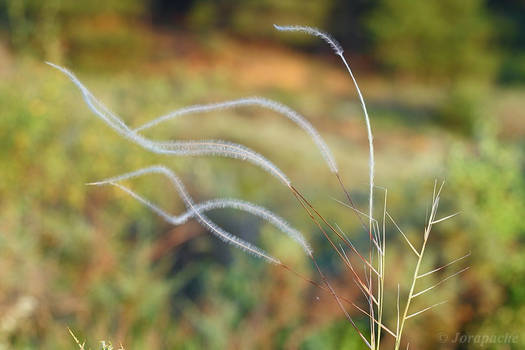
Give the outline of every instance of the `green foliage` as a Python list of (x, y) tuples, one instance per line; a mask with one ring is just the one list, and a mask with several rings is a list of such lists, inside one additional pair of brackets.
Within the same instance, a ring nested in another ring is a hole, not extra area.
[(503, 60), (500, 73), (499, 78), (502, 83), (510, 84), (514, 84), (521, 83), (525, 82), (525, 52), (521, 52), (511, 52), (506, 55)]
[(500, 68), (499, 78), (502, 83), (525, 83), (525, 19), (525, 2), (517, 0), (492, 0), (487, 2), (489, 9), (497, 21), (495, 25), (498, 33), (498, 44), (503, 50), (503, 62)]
[[(128, 60), (136, 55), (137, 49), (146, 47), (145, 39), (136, 26), (139, 18), (144, 15), (146, 9), (145, 2), (138, 0), (88, 0), (72, 1), (50, 0), (43, 1), (33, 0), (0, 0), (0, 14), (5, 15), (2, 19), (5, 23), (11, 46), (19, 52), (58, 62), (64, 56), (75, 59), (102, 55), (106, 65), (113, 63), (121, 62), (124, 57)], [(88, 56), (84, 50), (89, 50)]]
[(491, 78), (495, 56), (494, 50), (488, 46), (493, 32), (492, 23), (483, 6), (483, 0), (436, 0), (422, 1), (400, 0), (380, 0), (366, 22), (373, 37), (373, 47), (376, 59), (382, 64), (396, 73), (428, 79), (448, 80), (474, 76), (478, 79)]
[(347, 322), (338, 322), (317, 332), (305, 340), (300, 349), (307, 350), (322, 349), (357, 349), (362, 347), (362, 342), (354, 330), (350, 328)]
[(468, 235), (469, 239), (465, 243), (473, 252), (471, 264), (474, 268), (469, 283), (469, 302), (474, 308), (474, 313), (469, 321), (468, 331), (474, 334), (511, 334), (518, 335), (520, 344), (515, 344), (512, 348), (518, 349), (525, 336), (523, 319), (515, 316), (523, 311), (523, 299), (525, 295), (525, 258), (522, 254), (525, 240), (525, 222), (521, 219), (525, 209), (525, 179), (524, 175), (525, 155), (522, 146), (501, 142), (495, 136), (495, 129), (493, 125), (485, 124), (484, 130), (478, 134), (479, 139), (473, 150), (458, 146), (454, 151), (454, 156), (449, 165), (449, 181), (457, 195), (457, 200), (461, 210), (457, 223), (450, 231)]
[[(107, 0), (75, 1), (0, 0), (1, 19), (11, 43), (10, 60), (1, 72), (0, 101), (3, 112), (0, 127), (0, 347), (70, 349), (74, 347), (65, 327), (81, 332), (81, 339), (122, 341), (126, 349), (276, 348), (335, 349), (357, 347), (360, 341), (325, 295), (292, 275), (269, 269), (203, 234), (169, 256), (153, 261), (150, 254), (170, 229), (147, 210), (112, 188), (85, 188), (84, 183), (168, 160), (145, 152), (118, 137), (90, 114), (78, 93), (67, 80), (40, 62), (42, 57), (67, 61), (70, 68), (85, 67), (111, 69), (111, 75), (77, 72), (97, 96), (134, 126), (181, 105), (222, 100), (257, 93), (284, 100), (306, 114), (327, 136), (359, 205), (366, 201), (366, 151), (358, 105), (348, 97), (349, 83), (338, 78), (332, 65), (321, 63), (309, 71), (296, 56), (270, 50), (268, 58), (286, 65), (250, 70), (248, 62), (237, 59), (247, 52), (241, 44), (226, 47), (228, 62), (243, 69), (225, 72), (205, 60), (196, 47), (188, 62), (177, 52), (162, 52), (171, 59), (155, 73), (113, 73), (113, 69), (139, 62), (148, 68), (158, 62), (142, 61), (149, 46), (149, 28), (140, 27), (148, 2)], [(453, 199), (443, 205), (445, 214), (460, 210), (462, 215), (437, 226), (425, 266), (428, 271), (472, 249), (471, 270), (455, 283), (445, 285), (447, 295), (457, 295), (450, 305), (427, 315), (408, 330), (408, 337), (435, 346), (436, 328), (461, 329), (472, 334), (517, 334), (525, 340), (523, 319), (525, 292), (524, 225), (521, 216), (525, 211), (524, 151), (522, 141), (499, 141), (489, 126), (472, 141), (418, 120), (424, 110), (407, 108), (413, 101), (428, 100), (443, 124), (470, 135), (484, 116), (488, 100), (466, 77), (490, 78), (494, 53), (486, 51), (493, 29), (480, 1), (405, 1), (381, 0), (367, 22), (375, 37), (377, 60), (404, 76), (461, 80), (423, 95), (403, 83), (391, 87), (379, 80), (366, 87), (373, 99), (398, 102), (384, 105), (385, 123), (377, 123), (379, 184), (388, 186), (392, 214), (409, 213), (397, 222), (418, 243), (429, 193), (418, 186), (422, 176), (434, 177), (446, 158), (447, 175), (444, 193)], [(352, 233), (359, 232), (359, 223), (331, 198), (342, 198), (309, 140), (295, 128), (262, 111), (244, 109), (176, 121), (163, 129), (150, 131), (163, 139), (197, 139), (217, 137), (246, 143), (275, 162), (299, 183), (325, 215)], [(272, 208), (304, 231), (314, 244), (323, 265), (344, 295), (355, 296), (354, 284), (295, 202), (259, 169), (229, 159), (175, 159), (172, 164), (197, 198), (223, 196), (246, 198)], [(267, 38), (273, 22), (289, 23), (302, 22), (325, 28), (332, 17), (332, 1), (223, 1), (196, 1), (187, 18), (190, 28), (207, 33), (224, 29), (240, 36)], [(237, 232), (260, 232), (263, 246), (308, 275), (310, 266), (299, 250), (294, 250), (272, 229), (217, 212), (213, 218)], [(133, 188), (176, 214), (182, 207), (172, 192), (150, 179), (133, 184)], [(392, 233), (391, 257), (392, 275), (402, 277), (407, 246)], [(298, 89), (285, 93), (258, 80), (291, 80)], [(521, 73), (519, 55), (512, 59), (507, 82)], [(446, 146), (451, 138), (460, 140), (448, 160)], [(403, 126), (390, 115), (412, 115)], [(171, 264), (187, 254), (187, 259), (171, 274)], [(311, 40), (307, 36), (290, 36), (290, 40)], [(438, 293), (427, 300), (438, 302), (443, 295)], [(176, 47), (195, 47), (177, 41)], [(36, 63), (26, 56), (39, 57)]]
[[(157, 328), (162, 328), (169, 316), (169, 297), (174, 291), (172, 281), (164, 279), (165, 267), (161, 265), (154, 266), (149, 258), (151, 244), (143, 238), (136, 241), (128, 239), (131, 226), (147, 237), (160, 228), (145, 211), (125, 205), (116, 210), (110, 205), (109, 197), (85, 190), (84, 186), (91, 168), (97, 172), (103, 169), (109, 147), (130, 166), (140, 158), (133, 158), (125, 145), (101, 145), (100, 140), (110, 135), (94, 131), (85, 131), (86, 121), (78, 117), (76, 103), (55, 104), (59, 97), (74, 96), (49, 72), (44, 72), (32, 65), (26, 65), (23, 72), (32, 74), (9, 76), (9, 83), (0, 83), (0, 103), (9, 111), (0, 122), (0, 165), (3, 169), (0, 175), (0, 257), (2, 268), (0, 273), (2, 314), (0, 320), (2, 324), (10, 318), (12, 325), (0, 330), (0, 345), (10, 348), (38, 348), (71, 349), (72, 344), (66, 332), (66, 326), (86, 332), (90, 338), (103, 339), (110, 333), (129, 331), (136, 344), (143, 344)], [(96, 201), (107, 209), (94, 217), (88, 214)], [(120, 212), (132, 219), (126, 223), (114, 218)], [(89, 150), (94, 151), (95, 158), (84, 157)], [(118, 166), (120, 157), (114, 159)], [(125, 328), (116, 329), (115, 324)]]
[(189, 15), (189, 21), (191, 28), (197, 31), (208, 31), (220, 28), (225, 28), (240, 36), (254, 38), (275, 37), (275, 31), (272, 24), (285, 24), (307, 23), (312, 26), (322, 26), (326, 24), (332, 8), (332, 1), (318, 1), (266, 0), (221, 0), (216, 2), (206, 1), (196, 1)]
[[(253, 310), (274, 302), (268, 287), (278, 283), (261, 277), (264, 273), (260, 262), (240, 253), (240, 263), (225, 271), (216, 259), (212, 263), (192, 256), (174, 276), (169, 274), (174, 258), (171, 254), (154, 261), (151, 257), (158, 237), (170, 230), (156, 216), (121, 193), (112, 189), (85, 187), (85, 183), (148, 165), (170, 161), (141, 150), (116, 135), (92, 115), (82, 101), (80, 93), (63, 77), (42, 63), (29, 60), (16, 66), (0, 84), (0, 102), (8, 112), (0, 122), (0, 263), (3, 267), (0, 272), (0, 324), (9, 326), (0, 329), (0, 346), (31, 349), (36, 348), (71, 349), (72, 343), (65, 327), (81, 332), (78, 339), (110, 339), (124, 344), (126, 349), (169, 348), (180, 346), (191, 348), (227, 348), (239, 326), (246, 333), (253, 333), (255, 326), (242, 324), (246, 317), (258, 318), (262, 315)], [(107, 105), (113, 107), (131, 124), (137, 125), (172, 108), (195, 101), (195, 91), (227, 93), (228, 86), (207, 77), (191, 80), (177, 75), (180, 80), (158, 77), (115, 75), (109, 88), (105, 78), (79, 74)], [(193, 195), (245, 197), (251, 195), (260, 201), (290, 203), (282, 198), (267, 198), (276, 182), (269, 179), (263, 171), (237, 161), (177, 158), (170, 166), (179, 173)], [(252, 115), (239, 118), (242, 113), (221, 113), (196, 127), (190, 117), (164, 129), (164, 137), (196, 139), (207, 134), (228, 133), (230, 123), (236, 122), (238, 132), (254, 139), (273, 130), (264, 126), (253, 128)], [(178, 213), (183, 208), (175, 193), (152, 177), (133, 183), (133, 188), (172, 212)], [(204, 233), (200, 239), (195, 239), (195, 250), (206, 256), (228, 256), (230, 247)], [(269, 315), (263, 317), (275, 334), (295, 323), (302, 313), (286, 313), (281, 324)], [(180, 290), (188, 287), (190, 278), (203, 292), (191, 291), (188, 298)], [(289, 240), (276, 240), (280, 254), (289, 254)], [(281, 299), (288, 307), (300, 299), (297, 292)], [(219, 214), (221, 225), (233, 225), (234, 233), (244, 231)], [(293, 151), (280, 160), (285, 164), (296, 158)], [(197, 298), (201, 292), (209, 305), (208, 312)], [(248, 344), (261, 343), (265, 340), (239, 337)], [(276, 308), (284, 313), (289, 309), (277, 303)], [(178, 96), (178, 106), (173, 103), (173, 96)], [(298, 132), (310, 146), (310, 139)], [(268, 228), (269, 236), (279, 234)]]
[(480, 87), (473, 84), (454, 84), (447, 93), (443, 101), (438, 104), (436, 115), (438, 124), (457, 132), (470, 136), (474, 131), (475, 127), (483, 116), (482, 110), (481, 106), (484, 104), (479, 101), (483, 101), (484, 92)]
[(525, 180), (523, 176), (524, 156), (522, 148), (516, 145), (502, 143), (495, 136), (495, 127), (486, 122), (484, 128), (479, 136), (474, 153), (468, 152), (464, 149), (454, 149), (455, 155), (450, 164), (450, 169), (451, 182), (461, 188), (464, 195), (460, 197), (464, 209), (473, 215), (476, 230), (482, 229), (488, 236), (494, 236), (491, 240), (502, 243), (500, 247), (519, 238), (525, 233), (525, 222), (521, 221), (519, 213), (525, 212)]

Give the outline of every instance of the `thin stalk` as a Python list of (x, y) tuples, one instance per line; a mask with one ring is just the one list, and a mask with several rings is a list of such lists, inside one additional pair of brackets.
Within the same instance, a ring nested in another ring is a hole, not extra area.
[(418, 275), (427, 242), (428, 236), (424, 239), (414, 272), (412, 282), (409, 293), (407, 298), (407, 302), (405, 307), (399, 328), (399, 332), (398, 332), (395, 344), (395, 350), (399, 350), (401, 342), (401, 337), (407, 317), (409, 309), (413, 296)]
[[(369, 144), (369, 231), (370, 237), (372, 230), (373, 208), (374, 173), (374, 166), (375, 162), (374, 157), (374, 153), (373, 138), (370, 121), (364, 99), (353, 73), (341, 50), (337, 54), (343, 62), (349, 74), (356, 89), (361, 105), (364, 114)], [(371, 329), (372, 346), (375, 338), (374, 331), (374, 325), (372, 322)], [(370, 242), (369, 253), (369, 259), (371, 260), (372, 242)], [(369, 289), (372, 285), (371, 273), (369, 279)], [(370, 311), (373, 316), (373, 306), (370, 302)], [(370, 271), (373, 268), (369, 266)]]
[(351, 324), (365, 344), (367, 345), (369, 349), (373, 349), (372, 345), (367, 340), (357, 326), (344, 307), (341, 303), (340, 299), (337, 295), (318, 265), (314, 258), (311, 256), (313, 262), (315, 266), (323, 281), (329, 289), (331, 293), (335, 299), (338, 305), (345, 315)]
[(338, 53), (338, 54), (343, 62), (352, 80), (357, 92), (361, 105), (365, 118), (365, 120), (369, 145), (369, 206), (370, 228), (372, 224), (371, 219), (373, 216), (373, 199), (374, 177), (374, 170), (375, 164), (374, 153), (373, 138), (371, 126), (365, 102), (360, 89), (355, 78), (353, 73), (349, 65), (342, 52)]
[(387, 198), (388, 192), (385, 188), (383, 217), (382, 228), (382, 247), (381, 251), (378, 251), (378, 261), (380, 265), (380, 272), (381, 278), (378, 278), (378, 297), (379, 301), (378, 312), (378, 323), (379, 327), (377, 333), (377, 350), (379, 350), (380, 346), (381, 338), (381, 329), (383, 312), (384, 300), (384, 281), (386, 262), (386, 216)]
[(399, 350), (401, 342), (402, 334), (406, 320), (408, 319), (408, 313), (411, 302), (414, 297), (415, 286), (418, 279), (419, 273), (425, 250), (435, 217), (439, 203), (440, 195), (442, 189), (445, 182), (443, 182), (438, 191), (434, 191), (432, 198), (432, 203), (427, 225), (424, 231), (423, 241), (421, 249), (418, 255), (417, 263), (415, 268), (411, 285), (407, 299), (406, 305), (404, 310), (396, 340), (395, 346), (395, 350)]
[[(341, 187), (347, 198), (352, 209), (356, 209), (356, 207), (349, 193), (344, 185), (339, 173), (338, 172), (335, 174)], [(363, 228), (366, 230), (366, 226), (363, 220), (359, 214), (356, 210), (353, 210), (355, 214), (359, 220)], [(370, 239), (372, 239), (371, 233), (370, 235)]]
[[(321, 284), (299, 273), (291, 268), (287, 264), (282, 263), (282, 264), (277, 265), (283, 268), (292, 273), (298, 277), (325, 292), (330, 293), (329, 289)], [(339, 295), (339, 299), (351, 305), (357, 310), (366, 316), (370, 317), (369, 313), (349, 299)], [(395, 338), (397, 334), (391, 330), (383, 324), (381, 324), (380, 327), (393, 337)], [(374, 319), (374, 322), (378, 324), (378, 321)]]
[(354, 251), (354, 252), (365, 264), (372, 271), (376, 274), (379, 274), (375, 268), (358, 252), (356, 248), (335, 229), (312, 205), (291, 183), (288, 187), (301, 198), (308, 207), (312, 209), (312, 210), (330, 229), (333, 232), (350, 248)]
[(429, 275), (441, 270), (452, 265), (453, 264), (462, 260), (465, 258), (466, 258), (471, 255), (470, 251), (469, 253), (448, 263), (433, 270), (426, 273), (424, 273), (418, 276), (418, 278), (422, 278)]
[(408, 319), (416, 316), (422, 313), (434, 308), (443, 304), (447, 302), (446, 300), (441, 302), (440, 302), (425, 308), (424, 309), (407, 316), (406, 318)]
[[(326, 231), (319, 222), (314, 216), (310, 210), (309, 207), (319, 215), (325, 223), (329, 225), (312, 206), (306, 200), (296, 189), (291, 186), (292, 191), (301, 205), (305, 210), (310, 218), (317, 226), (344, 263), (348, 266), (351, 271), (361, 287), (366, 290), (368, 296), (377, 304), (377, 301), (374, 297), (372, 292), (365, 284), (357, 273), (353, 267), (347, 260), (337, 247)], [(308, 203), (308, 207), (307, 207), (306, 203)], [(338, 234), (339, 238), (341, 236)]]

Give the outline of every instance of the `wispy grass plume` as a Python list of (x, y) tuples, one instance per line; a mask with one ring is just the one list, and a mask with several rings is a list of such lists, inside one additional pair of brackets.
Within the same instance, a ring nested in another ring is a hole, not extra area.
[(310, 245), (302, 233), (290, 225), (287, 221), (271, 211), (265, 208), (249, 202), (237, 199), (227, 198), (216, 199), (194, 204), (193, 209), (189, 209), (185, 212), (179, 215), (171, 215), (166, 212), (150, 201), (129, 188), (117, 182), (120, 181), (154, 173), (154, 169), (150, 167), (125, 174), (109, 179), (90, 184), (91, 185), (112, 185), (118, 187), (143, 204), (173, 225), (180, 225), (185, 223), (190, 219), (195, 217), (197, 212), (203, 213), (211, 210), (229, 208), (246, 212), (258, 217), (269, 223), (287, 235), (294, 240), (300, 245), (307, 255), (311, 255), (313, 251)]
[(291, 25), (283, 26), (274, 24), (274, 28), (280, 31), (291, 31), (302, 32), (311, 35), (316, 36), (322, 39), (331, 46), (335, 53), (339, 55), (343, 53), (343, 49), (339, 42), (330, 35), (314, 27), (298, 25)]
[(188, 106), (171, 112), (167, 114), (154, 119), (137, 128), (133, 129), (136, 133), (157, 125), (161, 123), (184, 115), (215, 111), (223, 109), (227, 109), (248, 106), (256, 106), (271, 110), (291, 120), (309, 134), (321, 153), (331, 172), (338, 173), (338, 166), (328, 146), (319, 133), (307, 119), (289, 107), (281, 103), (266, 98), (258, 97), (248, 97), (239, 99), (208, 104)]
[(228, 157), (242, 160), (250, 162), (258, 166), (280, 180), (284, 184), (289, 187), (291, 183), (290, 179), (275, 165), (263, 156), (245, 146), (230, 142), (219, 140), (185, 141), (153, 141), (130, 129), (118, 116), (113, 113), (92, 95), (88, 89), (81, 83), (75, 75), (68, 70), (52, 63), (46, 62), (51, 66), (57, 69), (69, 77), (74, 84), (79, 88), (88, 107), (99, 117), (114, 130), (122, 136), (150, 151), (154, 153), (161, 154), (183, 156), (207, 155)]
[(152, 166), (122, 175), (91, 183), (91, 185), (101, 185), (110, 184), (135, 177), (141, 176), (145, 174), (159, 174), (163, 175), (169, 179), (176, 189), (188, 210), (192, 213), (192, 216), (211, 232), (224, 241), (233, 245), (253, 255), (264, 259), (273, 264), (281, 264), (280, 260), (259, 248), (222, 229), (198, 210), (193, 200), (186, 190), (182, 182), (172, 171), (165, 167), (159, 165), (157, 166)]
[(290, 26), (280, 26), (274, 24), (275, 29), (281, 31), (300, 32), (319, 37), (329, 44), (336, 54), (340, 57), (346, 68), (352, 80), (358, 94), (364, 115), (369, 143), (369, 204), (370, 230), (371, 232), (373, 213), (373, 203), (374, 181), (374, 169), (375, 165), (374, 154), (373, 138), (371, 126), (365, 102), (360, 89), (349, 65), (343, 54), (342, 46), (328, 34), (323, 32), (318, 29), (313, 27), (292, 25)]

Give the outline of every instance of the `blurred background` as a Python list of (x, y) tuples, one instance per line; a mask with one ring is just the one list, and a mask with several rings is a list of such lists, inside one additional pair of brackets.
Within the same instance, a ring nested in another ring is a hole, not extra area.
[[(258, 95), (279, 100), (306, 116), (321, 132), (340, 163), (342, 176), (359, 207), (366, 209), (368, 151), (365, 126), (356, 94), (340, 62), (322, 41), (307, 36), (274, 32), (272, 23), (314, 25), (333, 34), (342, 43), (368, 103), (376, 143), (377, 185), (389, 188), (388, 209), (412, 241), (419, 246), (435, 179), (446, 179), (438, 217), (460, 211), (460, 216), (434, 227), (423, 269), (428, 271), (470, 251), (469, 270), (420, 299), (414, 310), (447, 299), (448, 303), (409, 322), (405, 334), (412, 347), (423, 349), (476, 349), (480, 343), (443, 342), (439, 335), (517, 335), (512, 344), (486, 344), (486, 349), (523, 349), (525, 340), (525, 220), (525, 2), (517, 0), (335, 0), (313, 1), (285, 0), (88, 0), (0, 0), (0, 349), (71, 349), (75, 347), (66, 326), (96, 349), (103, 338), (130, 349), (351, 349), (363, 346), (329, 296), (290, 273), (240, 252), (210, 235), (194, 222), (178, 227), (171, 226), (118, 189), (86, 187), (87, 183), (162, 162), (176, 171), (197, 201), (225, 196), (248, 200), (269, 207), (307, 235), (323, 268), (341, 295), (363, 302), (351, 276), (287, 189), (255, 166), (235, 160), (204, 157), (182, 158), (153, 155), (118, 136), (89, 111), (76, 88), (65, 76), (43, 63), (47, 60), (70, 68), (101, 100), (133, 127), (181, 106)], [(265, 155), (281, 168), (331, 222), (335, 222), (364, 250), (368, 244), (356, 217), (333, 199), (344, 200), (344, 196), (310, 139), (292, 123), (259, 108), (242, 108), (175, 120), (146, 132), (150, 137), (186, 140), (212, 138), (242, 143)], [(253, 217), (229, 210), (216, 210), (210, 215), (219, 225), (264, 248), (303, 274), (317, 278), (307, 257), (283, 235)], [(395, 297), (398, 282), (405, 296), (415, 260), (392, 225), (388, 225), (387, 323), (395, 329)], [(129, 185), (173, 214), (185, 210), (175, 191), (161, 177), (147, 176)], [(424, 282), (430, 284), (458, 270), (457, 266)], [(367, 320), (354, 313), (359, 325), (366, 330)], [(377, 191), (377, 204), (380, 211), (383, 193)], [(392, 339), (385, 335), (385, 348), (390, 348)]]

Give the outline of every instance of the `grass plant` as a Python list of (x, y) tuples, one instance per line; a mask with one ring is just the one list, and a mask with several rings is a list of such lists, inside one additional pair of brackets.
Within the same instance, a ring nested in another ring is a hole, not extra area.
[[(431, 208), (422, 235), (422, 242), (419, 248), (411, 242), (388, 211), (388, 192), (385, 188), (381, 211), (379, 216), (374, 210), (377, 187), (374, 182), (375, 160), (372, 128), (364, 98), (340, 44), (329, 35), (315, 28), (304, 26), (275, 26), (276, 30), (287, 32), (297, 32), (316, 36), (327, 42), (343, 63), (356, 90), (364, 116), (369, 147), (368, 208), (366, 212), (359, 210), (345, 186), (336, 161), (327, 144), (312, 124), (299, 113), (279, 102), (260, 97), (251, 97), (216, 103), (190, 106), (170, 112), (134, 128), (127, 125), (122, 118), (113, 113), (88, 90), (72, 72), (52, 63), (47, 63), (62, 72), (76, 85), (89, 108), (112, 129), (130, 141), (153, 153), (176, 156), (214, 156), (234, 158), (254, 164), (279, 180), (292, 194), (329, 243), (343, 264), (351, 273), (357, 287), (362, 293), (364, 302), (342, 297), (332, 285), (317, 262), (313, 248), (301, 232), (294, 228), (284, 219), (266, 208), (240, 199), (222, 198), (196, 203), (185, 188), (183, 182), (172, 170), (160, 165), (151, 166), (93, 183), (90, 185), (112, 185), (122, 190), (173, 225), (181, 225), (193, 218), (218, 238), (270, 263), (281, 267), (331, 295), (341, 311), (368, 349), (381, 349), (383, 335), (393, 337), (396, 350), (404, 346), (403, 334), (409, 320), (445, 302), (441, 302), (415, 311), (412, 306), (414, 299), (432, 290), (451, 278), (465, 271), (468, 267), (461, 269), (428, 288), (418, 290), (418, 281), (465, 259), (469, 254), (428, 272), (422, 272), (421, 268), (432, 227), (457, 215), (453, 214), (438, 218), (438, 207), (444, 182), (439, 186), (435, 183), (431, 203)], [(369, 239), (368, 254), (362, 254), (337, 224), (329, 222), (284, 172), (266, 157), (243, 145), (221, 140), (182, 141), (178, 140), (154, 140), (143, 135), (143, 131), (179, 117), (212, 112), (224, 109), (256, 106), (270, 110), (289, 119), (309, 135), (323, 157), (328, 168), (335, 177), (346, 197), (347, 203), (343, 203), (359, 220)], [(321, 283), (299, 273), (279, 258), (225, 230), (206, 216), (205, 212), (223, 208), (231, 208), (252, 214), (268, 222), (298, 243), (311, 261), (321, 281)], [(401, 305), (401, 289), (398, 283), (397, 302), (395, 306), (385, 304), (387, 267), (386, 262), (387, 240), (387, 225), (398, 231), (410, 250), (417, 258), (405, 303)], [(178, 215), (171, 215), (121, 182), (154, 173), (166, 177), (186, 206), (186, 211)], [(346, 307), (350, 307), (368, 319), (368, 328), (360, 327)], [(384, 315), (386, 307), (395, 308), (397, 316), (395, 324), (386, 324)]]

